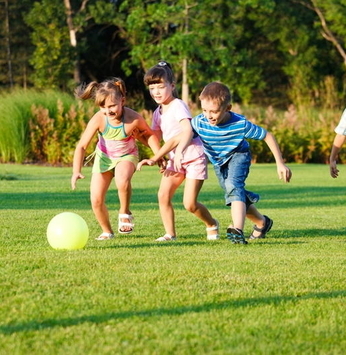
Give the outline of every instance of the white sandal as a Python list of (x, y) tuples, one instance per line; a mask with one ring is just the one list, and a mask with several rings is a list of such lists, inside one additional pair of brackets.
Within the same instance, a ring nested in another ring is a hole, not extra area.
[[(212, 227), (206, 228), (207, 233), (208, 232), (213, 231), (219, 231), (219, 223), (216, 219), (215, 222), (216, 220), (216, 225)], [(215, 234), (207, 234), (207, 240), (218, 240), (219, 238), (219, 233)]]
[(156, 239), (156, 241), (160, 242), (175, 241), (176, 239), (176, 237), (169, 234), (165, 234), (165, 235)]
[[(134, 218), (132, 214), (119, 214), (118, 219), (118, 232), (121, 234), (129, 234), (133, 232), (134, 228), (134, 223), (132, 222)], [(123, 232), (122, 227), (129, 227), (132, 229), (128, 230), (124, 231)], [(131, 222), (122, 222), (121, 219), (127, 219)]]
[(100, 241), (113, 239), (115, 236), (114, 234), (105, 232), (103, 233), (99, 236), (96, 238), (94, 239)]

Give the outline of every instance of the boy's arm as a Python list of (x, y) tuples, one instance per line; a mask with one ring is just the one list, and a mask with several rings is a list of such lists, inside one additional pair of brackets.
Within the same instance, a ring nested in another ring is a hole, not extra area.
[(344, 143), (345, 143), (346, 137), (345, 135), (337, 134), (336, 135), (334, 139), (332, 148), (329, 161), (330, 169), (330, 173), (331, 177), (335, 178), (338, 177), (339, 170), (337, 168), (337, 164), (336, 160), (338, 155)]
[(276, 162), (279, 179), (283, 179), (285, 182), (289, 182), (292, 176), (292, 172), (291, 171), (284, 163), (280, 149), (276, 140), (274, 136), (269, 132), (268, 131), (264, 140), (273, 154)]

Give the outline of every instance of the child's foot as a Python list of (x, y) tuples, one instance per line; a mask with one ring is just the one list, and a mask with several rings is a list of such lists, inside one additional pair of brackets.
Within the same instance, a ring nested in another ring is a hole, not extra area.
[(227, 238), (234, 244), (248, 244), (248, 243), (245, 239), (244, 234), (243, 236), (243, 231), (237, 228), (229, 227), (227, 230)]
[(215, 225), (212, 227), (210, 227), (206, 228), (207, 234), (207, 240), (215, 240), (219, 239), (219, 223), (216, 219), (215, 221)]
[(121, 234), (128, 234), (132, 233), (134, 229), (134, 225), (133, 221), (134, 217), (133, 218), (132, 214), (119, 214), (118, 219), (119, 219), (118, 224), (118, 232)]
[(265, 238), (267, 232), (268, 233), (272, 227), (273, 223), (273, 219), (272, 221), (268, 216), (263, 215), (265, 220), (262, 228), (260, 228), (255, 225), (254, 225), (252, 234), (249, 237), (250, 240), (259, 239)]
[(176, 237), (169, 234), (165, 234), (165, 235), (156, 239), (156, 241), (160, 242), (164, 242), (175, 241), (176, 239)]
[(103, 232), (101, 235), (94, 239), (100, 241), (101, 241), (113, 239), (116, 236), (112, 233), (109, 233)]

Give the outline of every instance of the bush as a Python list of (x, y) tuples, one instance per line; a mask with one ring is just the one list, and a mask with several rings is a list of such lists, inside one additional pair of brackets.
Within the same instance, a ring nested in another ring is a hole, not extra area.
[[(75, 147), (88, 121), (97, 110), (92, 103), (78, 100), (69, 94), (53, 91), (38, 92), (34, 91), (18, 91), (1, 95), (0, 106), (0, 162), (5, 163), (10, 162), (21, 163), (25, 162), (36, 163), (44, 163), (54, 165), (71, 165)], [(269, 130), (276, 137), (286, 163), (327, 163), (334, 137), (334, 129), (340, 118), (343, 109), (324, 109), (319, 110), (310, 107), (297, 109), (293, 104), (286, 111), (276, 110), (270, 106), (266, 108), (234, 105), (233, 110), (244, 115), (251, 121)], [(251, 140), (250, 144), (254, 163), (269, 163), (274, 162), (274, 158), (264, 142)], [(148, 158), (153, 155), (151, 149), (138, 142), (140, 159)], [(151, 126), (152, 111), (143, 110), (139, 112)], [(340, 163), (346, 161), (346, 152), (341, 152), (339, 156)], [(88, 148), (87, 154), (91, 153), (97, 141)], [(199, 113), (195, 106), (194, 114)]]

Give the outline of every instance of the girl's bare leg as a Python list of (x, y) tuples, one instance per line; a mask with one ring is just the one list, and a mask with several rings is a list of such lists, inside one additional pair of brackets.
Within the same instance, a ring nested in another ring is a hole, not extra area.
[[(119, 214), (131, 214), (130, 207), (131, 200), (132, 194), (132, 189), (131, 180), (136, 168), (132, 162), (128, 161), (122, 161), (117, 164), (114, 172), (115, 182), (118, 191), (119, 203), (120, 205), (119, 210)], [(129, 226), (122, 226), (121, 229), (123, 231), (129, 231), (133, 229)], [(131, 220), (127, 218), (121, 218), (121, 221), (125, 223), (131, 223)]]
[(174, 207), (173, 209), (172, 199), (176, 190), (181, 184), (184, 180), (184, 175), (182, 174), (167, 170), (164, 173), (161, 180), (160, 187), (158, 192), (159, 208), (166, 235), (176, 236)]
[[(185, 209), (194, 214), (198, 218), (203, 221), (207, 228), (214, 227), (217, 223), (210, 213), (206, 206), (197, 201), (198, 196), (205, 180), (188, 179), (188, 177), (185, 182), (184, 195), (183, 201)], [(218, 230), (210, 231), (209, 230), (208, 235), (214, 235), (218, 234)]]
[(108, 210), (105, 204), (105, 200), (108, 189), (113, 178), (113, 173), (110, 171), (103, 173), (93, 173), (92, 175), (90, 189), (90, 196), (92, 208), (95, 216), (101, 228), (104, 233), (113, 233), (113, 231), (110, 223)]

